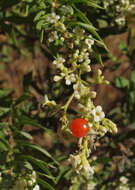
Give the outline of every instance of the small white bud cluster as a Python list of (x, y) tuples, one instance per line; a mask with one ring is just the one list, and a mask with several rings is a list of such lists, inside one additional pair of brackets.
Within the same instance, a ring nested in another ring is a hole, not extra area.
[(71, 153), (69, 160), (70, 164), (71, 163), (73, 168), (76, 172), (77, 173), (79, 174), (81, 171), (85, 173), (85, 176), (90, 177), (94, 174), (94, 170), (93, 167), (91, 167), (88, 161), (85, 156), (81, 156), (80, 154), (76, 155), (72, 155)]
[(93, 181), (89, 181), (91, 182), (88, 182), (86, 190), (95, 190), (95, 186), (98, 185)]
[(120, 185), (116, 188), (114, 189), (117, 190), (130, 190), (130, 188), (128, 184), (128, 178), (124, 176), (121, 176), (120, 179)]
[(32, 174), (26, 174), (26, 179), (22, 178), (24, 177), (19, 177), (16, 182), (12, 190), (28, 190), (29, 187), (33, 189), (31, 190), (40, 190), (40, 188), (38, 184), (36, 182), (36, 178), (37, 178), (35, 170), (34, 172), (33, 170)]
[(46, 19), (46, 21), (52, 24), (52, 23), (56, 23), (60, 18), (60, 16), (58, 15), (55, 14), (57, 13), (51, 13)]
[(115, 13), (114, 14), (113, 17), (114, 15), (114, 21), (120, 26), (124, 26), (126, 23), (126, 16), (127, 14), (131, 14), (134, 11), (135, 7), (135, 3), (134, 1), (126, 0), (113, 0), (107, 1), (109, 0), (104, 0), (103, 3), (103, 5), (105, 9), (108, 14), (111, 12)]

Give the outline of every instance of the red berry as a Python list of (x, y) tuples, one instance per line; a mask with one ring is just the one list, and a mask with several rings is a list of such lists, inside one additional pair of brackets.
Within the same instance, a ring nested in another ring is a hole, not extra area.
[(85, 124), (87, 124), (87, 120), (80, 118), (76, 118), (78, 119), (73, 120), (70, 126), (70, 130), (72, 131), (73, 135), (79, 138), (84, 137), (89, 131), (89, 127)]

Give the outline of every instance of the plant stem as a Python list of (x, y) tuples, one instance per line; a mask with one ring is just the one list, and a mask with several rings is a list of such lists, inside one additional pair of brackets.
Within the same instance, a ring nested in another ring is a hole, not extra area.
[(64, 114), (66, 114), (67, 110), (69, 106), (69, 105), (73, 99), (74, 97), (74, 93), (73, 93), (68, 100), (67, 103), (63, 106), (64, 110)]

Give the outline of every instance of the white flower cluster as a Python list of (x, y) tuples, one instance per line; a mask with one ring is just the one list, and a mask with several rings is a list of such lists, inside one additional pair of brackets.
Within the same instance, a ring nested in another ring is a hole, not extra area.
[(60, 16), (59, 15), (55, 15), (57, 14), (53, 12), (53, 13), (50, 14), (46, 19), (46, 21), (52, 24), (52, 23), (56, 23), (60, 18)]
[[(87, 118), (88, 122), (88, 126), (91, 128), (90, 133), (91, 131), (94, 135), (89, 135), (84, 138), (86, 141), (93, 142), (94, 140), (95, 134), (99, 134), (104, 135), (108, 131), (112, 132), (116, 132), (116, 125), (110, 122), (106, 118), (101, 106), (94, 106), (92, 98), (96, 98), (96, 92), (91, 89), (97, 84), (106, 84), (109, 82), (105, 80), (103, 74), (102, 76), (102, 71), (99, 69), (95, 71), (95, 77), (89, 77), (89, 81), (84, 79), (86, 72), (88, 75), (91, 71), (91, 67), (90, 65), (91, 61), (90, 57), (93, 52), (93, 47), (95, 44), (96, 39), (94, 39), (92, 35), (87, 34), (85, 30), (78, 26), (69, 30), (67, 25), (65, 25), (65, 20), (68, 19), (68, 15), (67, 17), (56, 15), (59, 14), (59, 7), (57, 10), (57, 14), (53, 12), (46, 18), (46, 20), (50, 26), (51, 33), (49, 34), (48, 44), (52, 46), (57, 47), (57, 43), (61, 37), (65, 43), (59, 44), (58, 48), (60, 47), (52, 64), (56, 66), (59, 74), (55, 75), (53, 79), (57, 82), (63, 79), (65, 80), (65, 84), (72, 87), (73, 93), (63, 108), (64, 108), (63, 116), (61, 120), (64, 126), (64, 131), (68, 127), (68, 123), (66, 119), (66, 110), (73, 98), (77, 99), (78, 103), (76, 110), (77, 110), (79, 116), (83, 118)], [(90, 153), (90, 149), (86, 146), (82, 147), (84, 148), (80, 148), (80, 152), (75, 155), (70, 155), (70, 161), (74, 170), (79, 174), (84, 174), (89, 180), (93, 178), (94, 170), (90, 165), (87, 159)], [(93, 190), (95, 186), (95, 183), (90, 182), (87, 187), (87, 190)], [(54, 104), (54, 102), (50, 101), (46, 95), (44, 105)], [(70, 15), (69, 19), (71, 19), (72, 15)], [(63, 12), (64, 7), (62, 7)]]
[(52, 42), (58, 39), (59, 38), (57, 32), (58, 31), (53, 31), (50, 35), (49, 39), (47, 40), (50, 42)]
[(36, 184), (36, 173), (34, 170), (31, 175), (27, 176), (29, 177), (29, 180), (22, 178), (18, 178), (18, 179), (15, 184), (12, 190), (28, 190), (28, 187), (31, 187), (32, 190), (40, 190), (40, 188), (38, 184)]
[(88, 182), (87, 187), (87, 189), (85, 190), (95, 190), (95, 186), (97, 185), (95, 182), (92, 181)]
[(128, 178), (124, 176), (121, 176), (120, 179), (120, 185), (114, 190), (130, 190), (130, 188), (128, 184)]
[(113, 0), (107, 1), (109, 0), (104, 0), (103, 3), (104, 8), (105, 8), (109, 15), (110, 12), (112, 12), (116, 15), (114, 15), (115, 21), (119, 26), (124, 26), (126, 22), (126, 16), (128, 13), (132, 13), (135, 9), (135, 2), (131, 0)]
[[(89, 57), (92, 50), (92, 46), (94, 45), (94, 40), (92, 36), (90, 35), (87, 36), (84, 30), (80, 27), (75, 27), (72, 32), (76, 34), (68, 33), (68, 35), (66, 35), (67, 38), (71, 38), (73, 42), (73, 46), (78, 46), (78, 48), (74, 50), (72, 54), (70, 52), (69, 56), (65, 56), (59, 55), (53, 62), (53, 63), (56, 67), (56, 68), (60, 70), (60, 75), (55, 75), (54, 77), (54, 81), (58, 81), (63, 79), (64, 77), (65, 81), (65, 84), (69, 86), (69, 85), (73, 84), (74, 96), (76, 99), (81, 100), (82, 97), (88, 97), (92, 99), (96, 97), (96, 92), (90, 90), (89, 86), (82, 82), (80, 73), (78, 76), (78, 72), (77, 69), (79, 69), (81, 74), (85, 72), (90, 72), (91, 70), (90, 63), (91, 61)], [(96, 123), (100, 121), (104, 118), (105, 114), (102, 110), (101, 106), (93, 107), (95, 106), (91, 107), (90, 108), (91, 104), (87, 103), (87, 105), (79, 104), (80, 108), (84, 110), (84, 114), (87, 113), (85, 112), (90, 113), (91, 116)], [(104, 77), (102, 76), (102, 72), (99, 70), (97, 70), (97, 74), (96, 83), (99, 84), (104, 82)], [(51, 33), (54, 37), (48, 40), (51, 42), (55, 39), (58, 39), (57, 31), (55, 31)], [(66, 67), (67, 63), (71, 65), (71, 68)], [(44, 103), (46, 104), (49, 103), (48, 100), (44, 101), (48, 103)], [(80, 47), (81, 43), (82, 45), (81, 49)], [(56, 22), (51, 22), (52, 24)], [(83, 116), (83, 111), (82, 114)], [(90, 127), (90, 122), (89, 125)]]
[(94, 171), (93, 167), (91, 167), (87, 159), (85, 158), (87, 157), (82, 157), (80, 154), (76, 155), (72, 155), (71, 153), (69, 160), (69, 161), (72, 165), (73, 168), (76, 172), (77, 173), (79, 174), (81, 171), (84, 172), (85, 176), (89, 178), (93, 176), (94, 172)]
[(86, 94), (87, 88), (85, 87), (86, 86), (81, 83), (79, 82), (73, 85), (74, 93), (75, 97), (78, 99), (82, 98), (80, 97), (83, 96)]
[(127, 184), (128, 180), (129, 179), (124, 176), (121, 176), (120, 178), (120, 182), (124, 184)]
[[(48, 42), (50, 43), (54, 42), (60, 38), (61, 41), (65, 41), (67, 39), (71, 39), (69, 40), (73, 42), (71, 44), (70, 42), (66, 48), (72, 49), (73, 47), (78, 46), (78, 49), (74, 48), (76, 49), (75, 52), (69, 56), (57, 55), (57, 58), (52, 62), (56, 67), (58, 69), (61, 71), (60, 75), (55, 75), (54, 77), (54, 81), (58, 81), (64, 78), (65, 78), (65, 81), (66, 85), (71, 85), (71, 84), (76, 82), (77, 84), (77, 77), (76, 79), (77, 72), (76, 68), (80, 69), (81, 73), (88, 72), (92, 71), (91, 70), (90, 63), (91, 61), (89, 57), (89, 52), (93, 51), (92, 50), (92, 46), (94, 45), (94, 40), (92, 36), (90, 35), (87, 36), (85, 32), (85, 30), (80, 27), (77, 27), (73, 28), (73, 33), (69, 32), (68, 31), (65, 26), (64, 24), (64, 20), (60, 19), (60, 16), (53, 12), (45, 20), (57, 28), (57, 30), (51, 31), (50, 36), (49, 34)], [(69, 73), (69, 69), (65, 66), (68, 64), (71, 64), (71, 66), (72, 69)], [(80, 48), (80, 44), (81, 46), (83, 48)], [(62, 32), (63, 30), (64, 32), (64, 33)]]

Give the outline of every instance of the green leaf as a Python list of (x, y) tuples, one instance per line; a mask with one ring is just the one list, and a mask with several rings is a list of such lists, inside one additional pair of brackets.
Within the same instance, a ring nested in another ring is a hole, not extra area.
[(125, 53), (128, 57), (129, 53), (129, 47), (125, 45), (123, 41), (120, 41), (119, 48), (123, 51), (124, 55)]
[[(82, 26), (83, 28), (88, 29), (92, 33), (97, 30), (94, 26), (90, 24), (87, 24), (82, 22), (76, 22), (76, 24)], [(93, 32), (92, 31), (93, 31)]]
[(95, 57), (99, 63), (103, 66), (104, 66), (103, 62), (102, 61), (101, 54), (99, 53), (97, 48), (95, 46), (94, 48), (94, 52), (93, 52)]
[(108, 164), (111, 160), (111, 158), (107, 157), (102, 157), (98, 159), (98, 161), (104, 164)]
[(36, 27), (37, 30), (41, 30), (43, 25), (45, 22), (45, 20), (39, 20), (41, 21), (37, 22)]
[(0, 151), (8, 151), (8, 147), (4, 144), (6, 143), (4, 143), (0, 141)]
[(129, 102), (131, 105), (135, 103), (135, 91), (130, 91), (129, 94)]
[(49, 171), (47, 163), (46, 163), (43, 161), (36, 159), (34, 157), (27, 155), (29, 156), (25, 155), (20, 156), (21, 159), (25, 159), (30, 162), (31, 162), (37, 166), (44, 172), (49, 175), (52, 176), (51, 172)]
[(39, 20), (42, 15), (45, 15), (45, 11), (41, 10), (43, 11), (37, 12), (39, 13), (35, 16), (34, 21), (35, 21)]
[(88, 5), (89, 6), (96, 8), (103, 9), (102, 7), (97, 4), (93, 1), (89, 0), (67, 0), (64, 2), (73, 3), (84, 3)]
[(44, 30), (42, 29), (40, 37), (40, 42), (42, 43), (44, 39)]
[(92, 24), (89, 20), (84, 14), (83, 12), (78, 9), (75, 5), (72, 5), (75, 10), (76, 10), (78, 14), (77, 14), (83, 22), (84, 22), (86, 23), (81, 23), (81, 25), (79, 21), (79, 25), (80, 25), (88, 30), (96, 37), (97, 37), (98, 40), (99, 38), (98, 44), (100, 42), (101, 45), (105, 48), (108, 53), (109, 50), (108, 49), (99, 35), (96, 31), (97, 30)]
[(16, 99), (15, 104), (16, 105), (20, 104), (22, 102), (31, 98), (32, 96), (28, 93), (23, 93), (20, 97)]
[(37, 175), (43, 176), (47, 178), (52, 180), (54, 183), (55, 184), (56, 184), (55, 179), (55, 177), (42, 173), (40, 172), (36, 172), (39, 174)]
[(58, 184), (58, 183), (61, 178), (69, 169), (69, 167), (63, 167), (65, 168), (61, 168), (59, 173), (56, 178), (56, 184)]
[(133, 122), (130, 126), (131, 129), (134, 130), (135, 130), (135, 122)]
[(129, 86), (129, 80), (125, 79), (127, 78), (121, 77), (117, 77), (114, 82), (116, 87), (119, 88), (124, 88)]
[(101, 188), (101, 190), (106, 190), (106, 186), (104, 184)]
[(135, 83), (135, 70), (134, 68), (131, 72), (131, 76), (130, 80), (134, 83)]
[(100, 42), (100, 44), (104, 47), (107, 52), (110, 51), (108, 49), (99, 35), (96, 31), (97, 30), (93, 25), (87, 24), (80, 22), (72, 22), (71, 26), (72, 25), (79, 25), (86, 29), (90, 32), (92, 33), (90, 34), (92, 34), (99, 40), (98, 43)]
[(48, 183), (40, 178), (37, 178), (37, 182), (44, 187), (50, 190), (55, 190), (53, 186), (52, 186)]
[(77, 15), (82, 21), (88, 24), (92, 25), (92, 24), (89, 20), (84, 14), (83, 12), (78, 9), (75, 5), (72, 5), (75, 10), (76, 10), (78, 14)]
[(36, 145), (25, 143), (21, 143), (22, 146), (26, 146), (38, 151), (42, 153), (46, 156), (52, 160), (58, 165), (60, 164), (52, 157), (50, 153), (41, 147), (40, 147)]
[(0, 107), (0, 117), (2, 117), (10, 112), (10, 108), (6, 108)]
[(38, 121), (34, 119), (30, 118), (27, 116), (23, 115), (19, 115), (18, 117), (17, 115), (18, 121), (19, 119), (20, 124), (24, 125), (27, 124), (34, 126), (36, 126), (38, 128), (42, 129), (46, 131), (48, 131), (48, 129), (47, 129), (38, 123)]
[(12, 89), (8, 89), (4, 88), (6, 89), (0, 89), (0, 99), (6, 98), (7, 97), (13, 94), (14, 90)]
[(11, 33), (11, 37), (15, 46), (19, 45), (18, 44), (18, 42), (16, 38), (16, 33), (14, 29), (12, 27)]
[(20, 134), (26, 138), (30, 140), (34, 139), (33, 138), (29, 133), (23, 131), (19, 131)]

